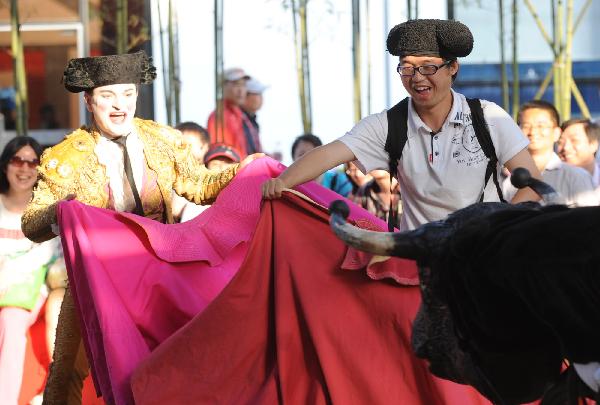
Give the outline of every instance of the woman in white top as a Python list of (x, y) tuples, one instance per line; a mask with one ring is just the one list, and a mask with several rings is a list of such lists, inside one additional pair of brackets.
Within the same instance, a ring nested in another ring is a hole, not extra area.
[(16, 405), (21, 387), (28, 329), (36, 320), (45, 300), (46, 295), (44, 282), (46, 267), (52, 260), (57, 248), (57, 239), (40, 244), (35, 243), (26, 238), (21, 230), (21, 216), (32, 196), (33, 187), (37, 179), (37, 168), (42, 149), (38, 142), (29, 137), (16, 137), (7, 144), (0, 157), (0, 403), (4, 405)]

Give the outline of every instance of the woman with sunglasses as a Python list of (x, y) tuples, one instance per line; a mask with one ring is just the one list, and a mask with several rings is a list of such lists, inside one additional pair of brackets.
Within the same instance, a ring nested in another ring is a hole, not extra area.
[(0, 403), (4, 405), (16, 405), (18, 400), (21, 387), (28, 329), (36, 320), (47, 295), (44, 282), (47, 266), (52, 261), (57, 248), (56, 240), (40, 243), (35, 243), (26, 238), (21, 231), (21, 216), (32, 196), (33, 188), (37, 179), (37, 168), (42, 149), (35, 139), (28, 137), (16, 137), (7, 144), (0, 156)]

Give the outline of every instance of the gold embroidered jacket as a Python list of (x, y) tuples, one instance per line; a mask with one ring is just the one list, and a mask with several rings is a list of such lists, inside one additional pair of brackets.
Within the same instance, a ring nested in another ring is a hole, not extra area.
[[(97, 131), (87, 127), (83, 127), (70, 134), (60, 143), (44, 152), (41, 158), (38, 180), (33, 197), (22, 217), (22, 230), (27, 237), (36, 242), (41, 242), (55, 237), (50, 225), (56, 223), (56, 204), (70, 194), (74, 194), (77, 200), (89, 205), (102, 208), (109, 208), (108, 179), (105, 167), (100, 164), (94, 150), (100, 135)], [(144, 207), (162, 207), (168, 224), (173, 222), (171, 203), (171, 191), (175, 189), (176, 193), (197, 204), (210, 204), (238, 171), (239, 164), (220, 172), (210, 171), (196, 161), (188, 145), (184, 143), (180, 132), (149, 120), (134, 119), (134, 121), (139, 138), (143, 144), (146, 165), (156, 176), (159, 193), (153, 193), (148, 196), (152, 201), (143, 200)]]

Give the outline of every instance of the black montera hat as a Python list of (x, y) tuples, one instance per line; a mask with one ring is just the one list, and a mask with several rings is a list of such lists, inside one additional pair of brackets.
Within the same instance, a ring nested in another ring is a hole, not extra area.
[(467, 26), (457, 21), (430, 19), (418, 19), (416, 20), (409, 20), (403, 23), (397, 25), (391, 29), (387, 39), (387, 49), (390, 54), (401, 57), (410, 55), (415, 56), (423, 55), (430, 56), (437, 56), (447, 59), (452, 59), (469, 55), (473, 47), (473, 37), (471, 32)]
[(156, 78), (156, 69), (152, 64), (152, 59), (148, 57), (144, 51), (140, 51), (132, 54), (125, 54), (101, 56), (71, 59), (65, 69), (63, 79), (65, 87), (68, 91), (75, 93), (83, 91), (91, 90), (97, 87), (113, 84), (131, 83), (138, 84), (149, 84)]

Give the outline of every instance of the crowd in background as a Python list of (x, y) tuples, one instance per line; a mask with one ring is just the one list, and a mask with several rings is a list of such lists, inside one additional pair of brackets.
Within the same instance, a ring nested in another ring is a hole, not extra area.
[[(21, 231), (21, 215), (31, 197), (42, 149), (33, 138), (19, 137), (10, 141), (0, 156), (0, 392), (19, 391), (22, 375), (27, 329), (35, 322), (46, 301), (45, 312), (47, 328), (48, 353), (52, 353), (58, 312), (66, 283), (66, 273), (57, 240), (36, 244), (26, 239)], [(600, 126), (589, 119), (574, 119), (562, 122), (555, 107), (550, 103), (543, 101), (532, 101), (522, 105), (518, 115), (517, 123), (530, 142), (528, 148), (545, 181), (553, 187), (573, 206), (598, 205), (600, 197), (600, 154), (597, 154), (600, 140)], [(263, 102), (263, 93), (267, 87), (238, 68), (225, 70), (223, 90), (223, 120), (220, 128), (216, 110), (209, 116), (206, 128), (195, 122), (184, 122), (177, 125), (195, 158), (212, 170), (221, 170), (240, 161), (249, 154), (262, 152), (258, 114)], [(313, 180), (363, 207), (379, 218), (388, 221), (392, 211), (402, 212), (402, 193), (396, 180), (386, 170), (376, 170), (363, 174), (354, 163), (348, 162), (341, 168), (330, 170)], [(28, 288), (16, 298), (1, 288), (8, 274), (7, 269), (18, 265), (27, 270)], [(178, 221), (186, 221), (194, 218), (208, 207), (194, 204), (173, 193), (174, 214)], [(322, 145), (321, 139), (313, 134), (302, 134), (295, 139), (291, 152), (294, 162), (309, 151)], [(510, 175), (505, 169), (501, 188), (508, 201), (516, 191), (510, 183)]]

